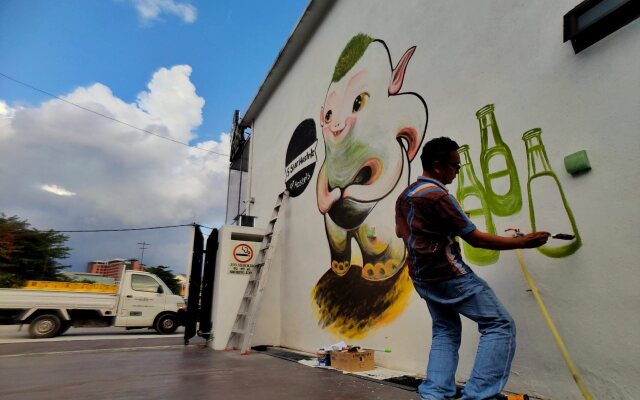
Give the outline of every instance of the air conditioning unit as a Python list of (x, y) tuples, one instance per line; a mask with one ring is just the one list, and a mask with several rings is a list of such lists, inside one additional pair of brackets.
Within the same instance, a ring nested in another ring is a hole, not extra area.
[(242, 226), (250, 227), (254, 227), (255, 216), (241, 215), (240, 218), (239, 225)]

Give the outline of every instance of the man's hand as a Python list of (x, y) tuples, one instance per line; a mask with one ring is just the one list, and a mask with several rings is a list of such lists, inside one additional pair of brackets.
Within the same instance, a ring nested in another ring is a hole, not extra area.
[(534, 248), (539, 247), (545, 244), (550, 236), (550, 233), (546, 232), (535, 232), (527, 234), (517, 237), (522, 243), (521, 248)]

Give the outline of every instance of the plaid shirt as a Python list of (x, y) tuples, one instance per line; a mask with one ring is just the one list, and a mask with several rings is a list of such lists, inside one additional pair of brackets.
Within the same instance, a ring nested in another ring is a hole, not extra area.
[(470, 268), (462, 259), (460, 247), (454, 236), (462, 236), (476, 229), (474, 225), (465, 214), (457, 201), (448, 191), (444, 185), (437, 180), (420, 176), (417, 181), (407, 187), (396, 201), (396, 232), (403, 240), (408, 251), (408, 261), (410, 274), (413, 280), (427, 282), (434, 282), (446, 280), (471, 272)]

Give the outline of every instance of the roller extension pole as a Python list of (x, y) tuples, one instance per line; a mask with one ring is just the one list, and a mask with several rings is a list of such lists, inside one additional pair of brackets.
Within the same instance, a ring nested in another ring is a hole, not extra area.
[(523, 273), (526, 280), (537, 302), (545, 320), (561, 352), (565, 362), (582, 395), (585, 400), (592, 400), (592, 396), (586, 387), (582, 378), (575, 366), (561, 337), (554, 324), (532, 279), (525, 264), (521, 253), (519, 249), (516, 249), (515, 251)]

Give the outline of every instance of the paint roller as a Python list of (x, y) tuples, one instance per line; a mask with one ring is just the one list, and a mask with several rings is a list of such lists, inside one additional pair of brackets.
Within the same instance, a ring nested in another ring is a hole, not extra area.
[[(393, 351), (389, 348), (381, 349), (369, 349), (368, 347), (368, 350), (372, 350), (374, 351), (387, 353), (391, 353)], [(348, 348), (347, 352), (356, 352), (360, 350), (362, 348), (359, 346), (354, 346), (349, 348)]]

